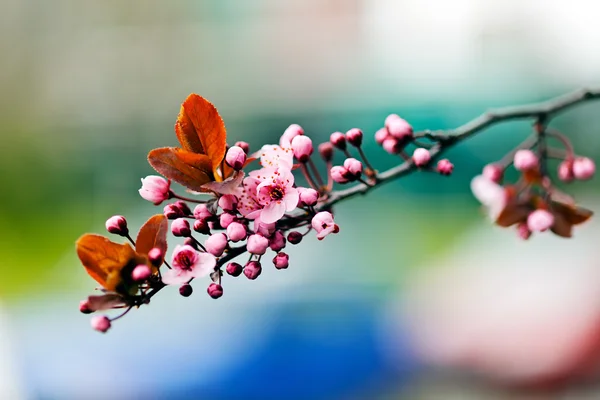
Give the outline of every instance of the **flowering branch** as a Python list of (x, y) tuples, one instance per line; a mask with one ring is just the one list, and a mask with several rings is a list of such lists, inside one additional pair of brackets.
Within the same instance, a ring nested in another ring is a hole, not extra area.
[[(555, 175), (563, 182), (591, 179), (595, 172), (595, 164), (590, 158), (577, 156), (568, 137), (547, 126), (553, 116), (577, 104), (600, 98), (600, 89), (578, 91), (541, 103), (492, 110), (455, 129), (414, 132), (411, 125), (395, 113), (387, 117), (383, 127), (375, 133), (375, 140), (386, 152), (403, 160), (400, 165), (379, 173), (362, 149), (363, 132), (356, 127), (345, 133), (335, 131), (326, 142), (318, 145), (318, 153), (327, 166), (324, 175), (313, 162), (313, 143), (300, 126), (293, 124), (282, 135), (278, 145), (265, 145), (257, 152), (250, 155), (248, 142), (238, 142), (231, 146), (227, 146), (225, 127), (215, 107), (203, 97), (193, 94), (184, 101), (174, 129), (181, 146), (150, 150), (148, 160), (153, 168), (163, 176), (148, 176), (142, 180), (141, 197), (157, 205), (172, 199), (178, 200), (165, 206), (162, 213), (151, 217), (141, 228), (135, 240), (130, 236), (126, 218), (114, 215), (105, 222), (108, 232), (125, 238), (132, 243), (119, 244), (99, 235), (85, 234), (77, 241), (77, 253), (87, 271), (101, 286), (102, 295), (90, 296), (79, 305), (82, 313), (114, 309), (126, 309), (116, 317), (96, 316), (92, 318), (92, 328), (105, 333), (114, 321), (124, 316), (134, 307), (142, 306), (167, 286), (178, 285), (181, 296), (188, 297), (193, 293), (191, 282), (209, 276), (208, 296), (216, 299), (222, 296), (224, 271), (231, 277), (245, 276), (252, 281), (261, 275), (264, 256), (269, 249), (276, 252), (272, 262), (276, 269), (287, 269), (290, 257), (283, 250), (287, 244), (298, 245), (306, 235), (314, 231), (319, 240), (340, 231), (331, 214), (335, 204), (418, 170), (451, 175), (455, 166), (447, 159), (437, 159), (449, 148), (495, 124), (508, 120), (529, 119), (533, 121), (533, 133), (498, 161), (487, 165), (481, 175), (472, 179), (471, 188), (475, 196), (488, 208), (491, 219), (500, 227), (516, 226), (518, 235), (525, 240), (535, 232), (551, 231), (558, 236), (571, 237), (572, 227), (589, 219), (593, 212), (577, 206), (572, 198), (555, 187), (547, 165), (549, 157), (562, 160)], [(168, 230), (184, 242), (173, 249), (170, 265), (166, 262)], [(503, 184), (504, 171), (511, 165), (522, 174), (515, 184)], [(193, 194), (182, 196), (171, 189), (171, 180), (181, 184)], [(301, 171), (310, 187), (301, 187), (295, 183), (294, 170)], [(335, 150), (346, 156), (343, 165), (332, 165)], [(334, 190), (334, 183), (340, 185), (351, 183), (357, 184), (345, 190)], [(233, 260), (247, 253), (249, 259), (242, 265)], [(244, 173), (257, 158), (261, 167)], [(197, 234), (209, 236), (202, 243)], [(194, 194), (209, 196), (197, 200)], [(551, 141), (556, 141), (561, 147), (553, 147)], [(187, 203), (195, 204), (193, 211)]]

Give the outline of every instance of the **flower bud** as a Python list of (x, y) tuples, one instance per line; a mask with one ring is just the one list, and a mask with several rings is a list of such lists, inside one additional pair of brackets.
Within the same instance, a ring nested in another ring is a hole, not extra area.
[(513, 163), (515, 168), (520, 171), (525, 171), (535, 169), (538, 167), (538, 158), (534, 152), (530, 150), (522, 149), (515, 152)]
[(231, 222), (227, 227), (227, 235), (232, 242), (237, 242), (245, 239), (247, 235), (246, 227), (242, 224), (238, 222)]
[(333, 156), (333, 149), (334, 151), (333, 145), (329, 142), (323, 142), (325, 143), (321, 143), (318, 147), (318, 150), (320, 155), (325, 162), (328, 162), (332, 160)]
[(269, 246), (272, 250), (277, 252), (286, 247), (286, 240), (284, 234), (280, 231), (279, 230), (274, 233), (269, 242)]
[(454, 165), (447, 159), (443, 159), (438, 161), (437, 166), (437, 170), (440, 174), (445, 175), (450, 175), (453, 171)]
[(215, 283), (211, 283), (207, 288), (207, 292), (210, 297), (214, 299), (216, 299), (220, 298), (223, 294), (223, 289), (221, 285)]
[(186, 219), (182, 218), (178, 218), (171, 223), (171, 230), (174, 236), (181, 237), (188, 237), (191, 235), (191, 231), (189, 223)]
[(137, 282), (141, 282), (147, 280), (152, 274), (151, 270), (148, 266), (144, 264), (140, 264), (134, 268), (131, 274), (133, 281)]
[(335, 147), (341, 150), (345, 150), (346, 148), (346, 138), (344, 134), (340, 132), (335, 132), (330, 135), (330, 141), (334, 147)]
[(95, 316), (91, 318), (91, 325), (93, 329), (99, 332), (103, 333), (107, 332), (110, 328), (111, 326), (111, 322), (109, 318), (105, 316)]
[(350, 174), (348, 170), (344, 167), (342, 166), (333, 166), (330, 171), (331, 176), (333, 180), (337, 183), (342, 184), (348, 183), (350, 180)]
[(234, 144), (234, 146), (236, 146), (242, 148), (242, 149), (246, 154), (250, 154), (249, 153), (250, 148), (248, 143), (244, 141), (239, 141)]
[(249, 279), (252, 280), (256, 279), (261, 273), (262, 272), (262, 268), (260, 262), (256, 261), (249, 261), (245, 266), (243, 270), (244, 275)]
[(192, 213), (188, 205), (185, 201), (179, 200), (177, 200), (174, 204), (176, 205), (178, 209), (182, 212), (184, 216), (188, 216), (192, 214)]
[(499, 183), (501, 182), (503, 178), (504, 170), (501, 166), (497, 164), (492, 163), (487, 165), (483, 168), (482, 175), (489, 180), (495, 183)]
[(353, 128), (346, 132), (346, 138), (348, 142), (352, 145), (356, 147), (360, 147), (362, 144), (363, 137), (363, 133), (360, 129), (356, 128)]
[(421, 167), (425, 166), (429, 163), (431, 159), (431, 155), (429, 151), (427, 149), (423, 148), (417, 148), (414, 152), (412, 158), (414, 163), (417, 167)]
[(403, 145), (400, 141), (394, 138), (394, 137), (389, 136), (382, 142), (382, 146), (385, 151), (393, 155), (398, 154), (402, 151), (404, 146)]
[(226, 154), (225, 160), (228, 165), (235, 170), (240, 170), (244, 167), (247, 157), (246, 153), (241, 147), (235, 146), (231, 146), (233, 147), (229, 148)]
[(287, 142), (291, 143), (295, 137), (302, 135), (304, 135), (304, 131), (302, 127), (300, 125), (296, 124), (291, 124), (284, 132), (281, 137), (280, 141), (280, 145), (282, 145), (286, 143)]
[(257, 219), (257, 220), (254, 221), (254, 232), (261, 235), (265, 237), (269, 237), (275, 232), (276, 228), (276, 224), (274, 223), (265, 223)]
[(196, 220), (204, 219), (212, 217), (213, 215), (208, 208), (206, 204), (198, 204), (194, 209), (193, 215)]
[(198, 219), (200, 220), (195, 220), (193, 227), (193, 229), (197, 232), (205, 235), (210, 234), (210, 228), (208, 222), (204, 219)]
[(186, 237), (184, 240), (183, 244), (186, 245), (191, 246), (193, 249), (198, 250), (199, 250), (199, 248), (197, 242), (191, 237)]
[(160, 248), (154, 247), (148, 253), (148, 258), (152, 265), (157, 266), (155, 267), (160, 267), (163, 261), (164, 256), (163, 252)]
[(538, 209), (529, 214), (527, 221), (527, 225), (528, 229), (532, 232), (542, 232), (552, 227), (554, 223), (554, 217), (549, 211), (542, 209)]
[(573, 165), (573, 160), (565, 160), (559, 164), (558, 169), (558, 178), (563, 181), (566, 182), (570, 182), (574, 180)]
[(165, 216), (169, 219), (175, 219), (185, 217), (185, 213), (184, 212), (179, 206), (177, 203), (171, 203), (173, 204), (168, 204), (164, 207), (163, 211)]
[(312, 141), (309, 137), (302, 135), (294, 137), (291, 144), (294, 155), (301, 163), (307, 162), (312, 154), (313, 152), (313, 146)]
[(193, 289), (191, 285), (186, 283), (187, 284), (182, 284), (179, 288), (179, 292), (181, 296), (185, 297), (189, 297), (193, 293)]
[(238, 200), (236, 196), (231, 194), (227, 194), (222, 196), (221, 196), (218, 201), (218, 205), (225, 211), (235, 211), (236, 209), (237, 204)]
[(339, 229), (338, 225), (334, 223), (333, 215), (329, 212), (324, 211), (318, 213), (312, 218), (311, 223), (312, 227), (317, 233), (317, 238), (320, 240), (331, 233), (338, 233)]
[(380, 145), (382, 145), (385, 140), (389, 138), (390, 138), (390, 136), (386, 128), (381, 128), (375, 133), (374, 138), (375, 136), (375, 141)]
[(299, 199), (301, 203), (308, 206), (312, 206), (316, 205), (319, 197), (319, 195), (317, 191), (311, 188), (298, 188), (299, 192)]
[(206, 239), (204, 245), (207, 251), (216, 257), (220, 257), (223, 253), (227, 245), (228, 241), (226, 235), (223, 233), (215, 233)]
[(273, 259), (274, 266), (278, 269), (285, 269), (288, 267), (289, 263), (289, 257), (286, 253), (280, 252), (279, 252)]
[(385, 122), (385, 126), (389, 134), (395, 138), (399, 140), (404, 142), (413, 137), (413, 129), (411, 125), (405, 120), (395, 114), (391, 114), (386, 118)]
[(269, 246), (269, 242), (268, 239), (261, 235), (257, 234), (252, 234), (254, 235), (249, 236), (247, 242), (247, 249), (250, 253), (258, 255), (263, 255), (266, 251)]
[(220, 215), (219, 220), (220, 226), (225, 229), (233, 222), (237, 221), (237, 217), (233, 214), (228, 212), (224, 212)]
[(585, 157), (579, 157), (574, 160), (573, 165), (573, 174), (576, 179), (581, 180), (586, 180), (590, 179), (594, 176), (595, 172), (595, 164), (593, 160), (589, 158)]
[(232, 262), (227, 265), (226, 270), (227, 273), (232, 276), (235, 277), (239, 276), (242, 273), (243, 267), (239, 264), (235, 262)]
[(106, 221), (105, 225), (108, 232), (114, 234), (126, 237), (129, 233), (126, 218), (120, 215), (116, 215), (111, 217)]
[(90, 305), (89, 300), (85, 299), (87, 300), (81, 300), (79, 306), (79, 311), (84, 314), (89, 314), (94, 312)]
[(294, 245), (299, 244), (302, 240), (303, 236), (300, 232), (296, 231), (293, 231), (288, 234), (287, 239), (288, 242)]
[(529, 229), (527, 223), (522, 222), (517, 225), (517, 233), (519, 237), (523, 240), (528, 240), (532, 233)]
[(361, 175), (363, 170), (363, 166), (361, 162), (358, 160), (354, 158), (347, 158), (344, 162), (343, 166), (345, 167), (348, 172), (350, 176), (350, 180), (355, 180), (359, 179)]
[(152, 202), (154, 205), (158, 205), (164, 201), (170, 198), (170, 180), (167, 180), (159, 176), (149, 176), (141, 179), (142, 187), (139, 191), (140, 196), (148, 201)]

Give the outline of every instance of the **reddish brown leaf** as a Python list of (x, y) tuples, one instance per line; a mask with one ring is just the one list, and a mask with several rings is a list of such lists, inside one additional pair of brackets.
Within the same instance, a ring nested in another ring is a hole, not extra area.
[(136, 240), (136, 251), (141, 254), (147, 255), (152, 248), (159, 248), (163, 253), (163, 260), (167, 250), (167, 240), (168, 222), (166, 216), (162, 214), (158, 214), (153, 216), (141, 227)]
[(211, 162), (208, 156), (194, 153), (178, 148), (168, 148), (153, 149), (148, 156), (148, 161), (155, 170), (164, 176), (194, 191), (202, 191), (201, 186), (208, 182), (214, 181), (213, 176)]
[[(211, 161), (213, 174), (220, 165), (225, 155), (226, 147), (226, 129), (223, 121), (214, 105), (204, 98), (196, 94), (190, 94), (183, 103), (181, 109), (176, 125), (176, 133), (184, 149), (185, 149), (201, 154), (206, 154)], [(196, 136), (193, 135), (190, 125), (195, 129)]]
[(86, 234), (79, 238), (76, 244), (77, 253), (88, 274), (107, 290), (111, 291), (115, 291), (117, 287), (122, 281), (121, 274), (122, 269), (133, 262), (138, 263), (142, 263), (146, 261), (137, 255), (133, 249), (129, 244), (121, 244), (115, 243), (103, 236), (91, 234)]
[(564, 218), (566, 222), (572, 225), (577, 225), (582, 223), (588, 220), (593, 215), (593, 211), (580, 207), (572, 206), (567, 204), (556, 202), (552, 202), (551, 207), (555, 214), (560, 214)]
[(530, 207), (525, 205), (513, 204), (508, 204), (502, 211), (495, 221), (497, 225), (504, 227), (508, 227), (513, 225), (519, 222), (526, 220), (527, 216), (531, 211)]

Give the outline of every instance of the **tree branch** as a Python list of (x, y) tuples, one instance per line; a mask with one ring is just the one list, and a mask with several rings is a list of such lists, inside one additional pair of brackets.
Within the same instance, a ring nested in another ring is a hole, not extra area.
[[(415, 139), (426, 138), (437, 143), (429, 150), (433, 159), (442, 154), (449, 148), (462, 141), (489, 127), (498, 123), (513, 120), (528, 119), (548, 121), (557, 114), (579, 104), (593, 100), (600, 99), (600, 88), (579, 90), (542, 102), (523, 105), (506, 107), (490, 110), (474, 119), (454, 129), (433, 131), (427, 130), (415, 133)], [(360, 194), (365, 194), (372, 189), (382, 184), (411, 173), (418, 169), (410, 160), (377, 175), (376, 183), (371, 186), (360, 184), (344, 190), (331, 192), (328, 200), (319, 205), (319, 210), (328, 209), (338, 202)]]

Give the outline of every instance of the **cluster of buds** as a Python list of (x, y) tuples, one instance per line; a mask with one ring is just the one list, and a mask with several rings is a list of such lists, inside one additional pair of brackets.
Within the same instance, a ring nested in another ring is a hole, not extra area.
[[(583, 223), (591, 217), (592, 211), (577, 206), (571, 197), (557, 188), (553, 181), (553, 175), (560, 181), (567, 183), (576, 180), (590, 180), (595, 172), (595, 163), (589, 158), (575, 155), (572, 144), (567, 137), (554, 130), (546, 129), (537, 123), (535, 135), (526, 148), (518, 148), (499, 161), (485, 166), (481, 175), (475, 177), (471, 183), (471, 188), (476, 198), (487, 208), (490, 218), (498, 225), (504, 227), (515, 226), (519, 237), (526, 240), (535, 232), (550, 231), (561, 237), (572, 237), (572, 226)], [(511, 164), (520, 174), (518, 181), (513, 184), (504, 182), (505, 171)], [(560, 159), (560, 162), (555, 175), (550, 173), (547, 163), (550, 158)], [(546, 142), (550, 138), (558, 139), (564, 148), (556, 148), (548, 147)]]

